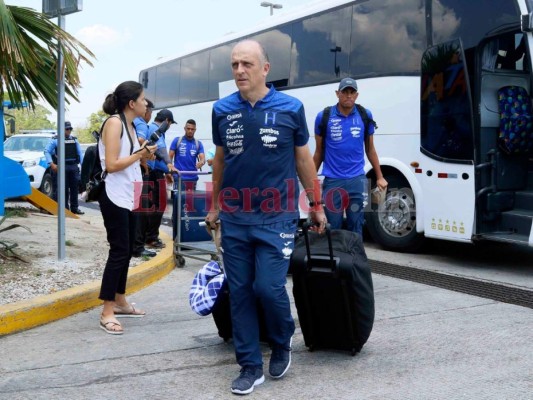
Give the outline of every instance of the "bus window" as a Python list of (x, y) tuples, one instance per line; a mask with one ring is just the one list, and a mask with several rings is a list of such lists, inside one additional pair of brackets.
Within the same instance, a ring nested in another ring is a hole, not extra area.
[(526, 55), (525, 36), (520, 32), (518, 33), (508, 33), (495, 37), (484, 43), (482, 51), (482, 70), (493, 72), (497, 70), (522, 71), (528, 71)]
[(180, 81), (179, 90), (179, 104), (188, 104), (200, 101), (206, 101), (208, 90), (208, 81), (209, 77), (208, 73), (209, 63), (209, 53), (204, 51), (181, 59)]
[(502, 69), (518, 71), (524, 71), (524, 59), (526, 50), (525, 47), (525, 36), (520, 32), (519, 34), (512, 34), (504, 35), (498, 38), (498, 50), (495, 68), (498, 69)]
[(155, 93), (155, 98), (151, 99), (157, 106), (157, 108), (163, 108), (177, 105), (177, 102), (179, 90), (179, 84), (180, 80), (175, 78), (180, 77), (180, 60), (173, 60), (157, 67), (156, 76), (156, 81), (157, 81)]
[(263, 45), (263, 46), (267, 51), (271, 65), (271, 68), (267, 78), (268, 82), (272, 84), (277, 88), (282, 88), (288, 86), (289, 79), (291, 47), (291, 30), (289, 25), (284, 27), (280, 27), (251, 37), (251, 39), (256, 40)]
[(219, 82), (224, 82), (233, 79), (232, 73), (230, 65), (231, 51), (236, 42), (232, 42), (210, 49), (209, 70), (209, 80), (208, 99), (211, 100), (219, 99)]
[(150, 68), (146, 70), (142, 71), (141, 70), (139, 82), (143, 84), (143, 86), (146, 98), (147, 98), (155, 102), (155, 90), (156, 80), (155, 78), (156, 68)]
[(426, 44), (426, 34), (423, 2), (419, 0), (375, 0), (354, 5), (351, 39), (350, 62), (350, 76), (363, 76), (401, 74), (418, 74), (420, 70), (420, 60)]
[(460, 39), (427, 49), (422, 60), (421, 99), (421, 150), (427, 155), (437, 159), (449, 161), (455, 160), (461, 162), (473, 160), (474, 156), (471, 97), (462, 48)]
[(291, 82), (292, 85), (312, 84), (336, 79), (349, 73), (349, 60), (352, 5), (336, 10), (295, 22), (292, 26)]
[(476, 46), (488, 33), (511, 23), (516, 23), (517, 17), (520, 13), (516, 1), (488, 0), (484, 0), (480, 6), (480, 2), (460, 0), (433, 0), (431, 5), (432, 9), (432, 43), (436, 44), (456, 38), (460, 36), (465, 50)]

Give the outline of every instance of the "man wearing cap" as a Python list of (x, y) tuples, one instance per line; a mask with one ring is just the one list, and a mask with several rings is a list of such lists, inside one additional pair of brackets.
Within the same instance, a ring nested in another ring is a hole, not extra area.
[[(368, 184), (364, 168), (366, 155), (372, 167), (376, 177), (376, 183), (380, 190), (386, 190), (387, 182), (383, 176), (373, 140), (375, 128), (370, 110), (366, 109), (366, 115), (362, 115), (355, 103), (358, 96), (357, 82), (350, 78), (342, 79), (336, 92), (338, 103), (330, 108), (330, 113), (322, 133), (322, 122), (324, 111), (318, 113), (315, 120), (315, 136), (316, 146), (313, 158), (317, 172), (323, 162), (322, 173), (325, 177), (323, 183), (323, 197), (327, 219), (333, 229), (341, 229), (343, 220), (344, 212), (346, 212), (346, 229), (362, 234), (364, 219), (363, 209), (368, 197)], [(359, 106), (363, 112), (365, 109)]]
[[(148, 161), (147, 165), (149, 169), (148, 183), (151, 189), (148, 195), (151, 200), (151, 206), (149, 210), (136, 210), (145, 214), (145, 244), (149, 247), (156, 248), (160, 248), (164, 247), (164, 243), (159, 239), (159, 230), (166, 207), (167, 196), (166, 195), (166, 183), (173, 183), (173, 179), (171, 173), (175, 169), (169, 157), (165, 140), (165, 135), (166, 131), (170, 125), (175, 123), (172, 112), (166, 108), (158, 112), (152, 123), (148, 125), (148, 131), (146, 135), (141, 132), (137, 131), (138, 139), (141, 144), (146, 140), (152, 140), (152, 135), (156, 132), (158, 137), (157, 142), (156, 159)], [(145, 249), (138, 237), (144, 236), (137, 233), (133, 253), (133, 257), (151, 256), (156, 253)]]
[[(70, 122), (66, 120), (64, 129), (65, 139), (64, 143), (65, 165), (65, 207), (75, 214), (83, 215), (85, 213), (79, 209), (78, 198), (80, 174), (79, 164), (82, 162), (83, 156), (80, 146), (76, 138), (71, 134), (73, 129)], [(57, 201), (57, 196), (58, 148), (57, 134), (50, 141), (44, 151), (45, 158), (52, 171), (53, 193), (53, 199)]]

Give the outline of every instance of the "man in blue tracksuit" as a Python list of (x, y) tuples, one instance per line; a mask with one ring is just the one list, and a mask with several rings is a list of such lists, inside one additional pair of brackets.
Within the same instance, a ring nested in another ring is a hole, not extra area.
[[(70, 121), (65, 121), (65, 139), (64, 143), (65, 151), (65, 208), (70, 210), (72, 213), (81, 215), (85, 213), (79, 209), (78, 196), (79, 191), (80, 173), (79, 165), (82, 163), (83, 155), (79, 144), (76, 137), (71, 134), (73, 129)], [(53, 199), (57, 201), (58, 155), (58, 140), (56, 135), (50, 141), (44, 151), (45, 157), (52, 171), (53, 193)]]
[(310, 200), (310, 217), (320, 226), (316, 228), (321, 233), (326, 222), (320, 199), (320, 190), (312, 157), (307, 144), (309, 138), (303, 105), (300, 101), (265, 85), (270, 66), (267, 54), (258, 41), (246, 40), (234, 46), (231, 57), (231, 66), (238, 91), (214, 103), (212, 115), (212, 134), (216, 150), (213, 162), (213, 192), (214, 206), (205, 219), (213, 228), (219, 217), (221, 222), (223, 258), (231, 296), (231, 309), (234, 345), (237, 361), (241, 367), (240, 375), (232, 382), (231, 391), (238, 394), (247, 394), (264, 381), (262, 356), (259, 341), (259, 331), (257, 311), (257, 298), (265, 311), (265, 322), (272, 349), (268, 373), (274, 378), (281, 378), (290, 366), (292, 337), (295, 328), (285, 284), (299, 213), (298, 176)]

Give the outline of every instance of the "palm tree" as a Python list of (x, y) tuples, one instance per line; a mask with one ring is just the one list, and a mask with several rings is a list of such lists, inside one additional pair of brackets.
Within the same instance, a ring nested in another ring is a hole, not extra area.
[(0, 0), (0, 100), (4, 98), (4, 90), (7, 96), (15, 105), (20, 105), (24, 100), (33, 109), (37, 100), (41, 98), (53, 107), (57, 109), (57, 46), (61, 43), (64, 63), (66, 103), (70, 103), (68, 98), (78, 101), (77, 96), (80, 85), (78, 70), (79, 65), (82, 61), (92, 67), (90, 59), (95, 58), (93, 53), (80, 42), (53, 23), (43, 14), (32, 9), (23, 7), (5, 5), (4, 0)]

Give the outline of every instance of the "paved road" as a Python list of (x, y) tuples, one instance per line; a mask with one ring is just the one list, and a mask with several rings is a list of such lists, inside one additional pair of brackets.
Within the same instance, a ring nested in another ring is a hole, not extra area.
[[(260, 399), (511, 399), (531, 399), (533, 364), (531, 354), (533, 335), (532, 310), (396, 279), (375, 275), (376, 321), (370, 338), (361, 353), (352, 358), (347, 352), (325, 351), (310, 352), (305, 348), (300, 329), (295, 333), (293, 364), (286, 377), (279, 381), (269, 379), (255, 390), (251, 398)], [(124, 321), (126, 333), (121, 337), (108, 336), (97, 327), (99, 310), (95, 309), (37, 328), (0, 339), (0, 399), (131, 399), (217, 399), (234, 398), (229, 391), (229, 383), (238, 373), (231, 344), (226, 344), (218, 337), (211, 317), (199, 317), (190, 310), (186, 299), (191, 279), (201, 263), (188, 261), (184, 269), (177, 269), (161, 281), (133, 295), (131, 299), (149, 312), (147, 318)], [(269, 352), (265, 346), (264, 354), (267, 361)]]
[[(447, 399), (508, 399), (529, 400), (533, 391), (533, 313), (531, 309), (375, 274), (376, 319), (370, 339), (358, 355), (351, 357), (348, 352), (326, 351), (308, 352), (299, 327), (294, 338), (293, 365), (285, 377), (277, 382), (269, 378), (248, 397), (255, 399)], [(199, 317), (189, 309), (187, 297), (192, 278), (203, 262), (188, 259), (185, 268), (173, 270), (166, 278), (132, 295), (131, 299), (148, 312), (147, 318), (124, 321), (126, 333), (120, 337), (109, 336), (98, 328), (99, 309), (95, 309), (28, 331), (0, 338), (0, 399), (225, 399), (236, 398), (229, 391), (229, 384), (238, 373), (232, 346), (219, 339), (211, 316)], [(424, 268), (527, 288), (532, 288), (533, 271), (530, 263), (522, 259), (531, 255), (529, 249), (510, 251), (498, 246), (493, 252), (462, 245), (429, 247), (419, 256), (384, 252), (368, 242), (367, 249), (370, 258)], [(514, 261), (497, 268), (500, 261), (515, 257)], [(265, 346), (263, 355), (268, 362), (269, 351)]]

